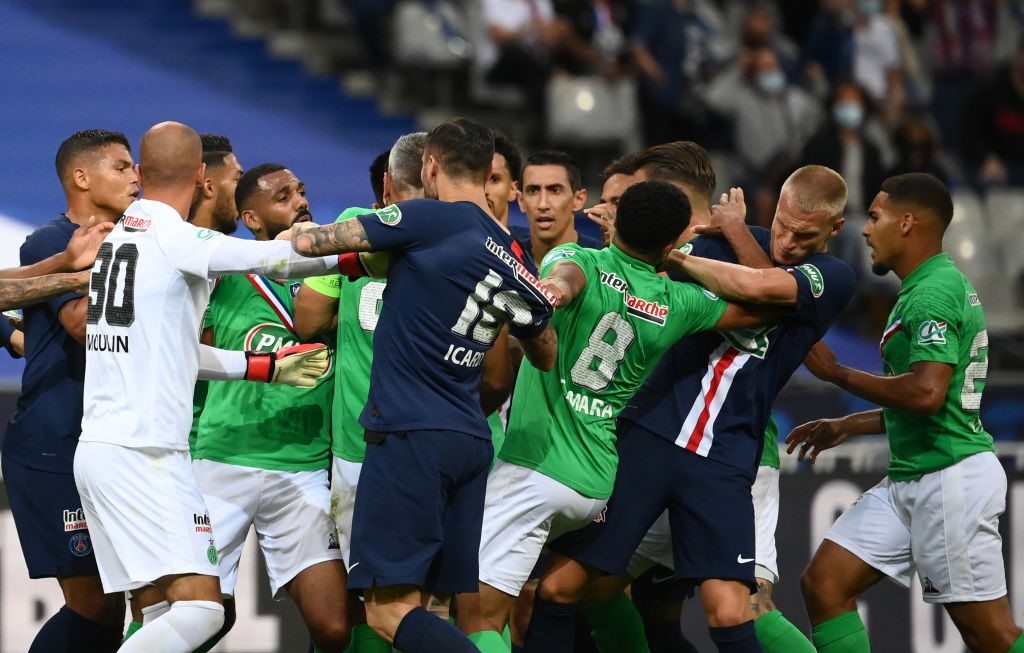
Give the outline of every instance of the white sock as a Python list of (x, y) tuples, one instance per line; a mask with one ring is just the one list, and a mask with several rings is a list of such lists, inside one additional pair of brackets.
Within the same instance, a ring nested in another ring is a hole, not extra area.
[(164, 600), (158, 603), (142, 608), (141, 611), (143, 616), (142, 621), (143, 625), (150, 623), (164, 614), (170, 609), (170, 605), (168, 601)]
[(119, 649), (119, 653), (190, 653), (214, 636), (224, 624), (224, 609), (222, 604), (210, 601), (176, 601), (171, 605), (169, 610), (159, 617), (148, 622)]

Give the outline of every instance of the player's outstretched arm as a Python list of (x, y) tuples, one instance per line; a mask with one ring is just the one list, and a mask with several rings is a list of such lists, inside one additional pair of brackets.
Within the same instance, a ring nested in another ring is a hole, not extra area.
[(839, 363), (831, 349), (822, 342), (817, 342), (805, 358), (805, 366), (816, 376), (880, 406), (924, 416), (930, 416), (936, 413), (943, 405), (953, 373), (953, 366), (943, 362), (921, 361), (911, 364), (909, 372), (896, 376), (881, 376), (848, 367)]
[(200, 344), (199, 380), (243, 380), (290, 385), (298, 387), (313, 387), (329, 366), (330, 358), (326, 346), (319, 344), (305, 344), (283, 348), (273, 353), (261, 353), (225, 350)]
[(62, 294), (77, 292), (82, 293), (87, 291), (91, 272), (87, 270), (77, 273), (54, 274), (26, 279), (0, 279), (0, 310), (5, 310), (33, 305)]
[(96, 217), (90, 217), (88, 221), (75, 231), (64, 251), (30, 265), (0, 270), (0, 279), (22, 279), (60, 273), (70, 273), (92, 265), (99, 248), (106, 236), (113, 228), (113, 223), (97, 221)]
[(674, 249), (665, 260), (661, 268), (684, 272), (715, 294), (731, 301), (759, 304), (767, 304), (787, 306), (795, 305), (798, 298), (798, 284), (790, 273), (780, 268), (755, 269), (743, 266), (686, 254)]
[(577, 264), (567, 261), (563, 261), (554, 265), (540, 282), (544, 286), (551, 292), (556, 301), (555, 308), (563, 308), (571, 304), (586, 286), (587, 280), (583, 271)]
[(822, 419), (806, 423), (794, 428), (786, 438), (787, 453), (791, 454), (799, 446), (798, 460), (803, 461), (807, 458), (812, 465), (821, 452), (839, 445), (850, 437), (856, 435), (885, 433), (884, 415), (880, 408), (833, 419)]
[(334, 224), (297, 229), (293, 227), (292, 238), (292, 245), (295, 251), (305, 256), (324, 256), (349, 252), (372, 251), (373, 247), (360, 221), (354, 217)]
[(538, 335), (531, 338), (520, 338), (519, 342), (526, 357), (534, 367), (542, 371), (548, 371), (553, 368), (557, 355), (557, 334), (550, 324)]

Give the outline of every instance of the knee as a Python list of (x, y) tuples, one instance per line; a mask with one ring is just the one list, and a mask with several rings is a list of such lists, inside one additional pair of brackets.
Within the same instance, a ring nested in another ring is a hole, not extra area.
[(833, 589), (827, 573), (812, 562), (802, 573), (800, 579), (800, 589), (805, 602), (809, 606), (818, 606), (827, 604), (833, 601)]
[(345, 620), (335, 619), (321, 623), (313, 624), (311, 628), (311, 636), (317, 648), (325, 653), (343, 653), (349, 645), (350, 635), (350, 629)]
[(711, 606), (710, 609), (706, 608), (706, 615), (709, 626), (716, 628), (722, 628), (734, 626), (753, 620), (752, 612), (749, 603), (739, 603), (727, 602)]
[(557, 603), (577, 603), (584, 597), (594, 575), (577, 563), (568, 563), (553, 573), (547, 574), (541, 579), (536, 594), (545, 600)]
[(122, 624), (125, 612), (124, 593), (104, 594), (97, 578), (96, 584), (79, 584), (73, 587), (64, 586), (65, 602), (69, 609), (90, 620), (102, 623)]

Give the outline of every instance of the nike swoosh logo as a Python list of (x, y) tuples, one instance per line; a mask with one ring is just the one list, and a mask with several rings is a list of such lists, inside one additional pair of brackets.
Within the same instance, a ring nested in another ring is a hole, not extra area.
[(675, 579), (675, 575), (669, 575), (662, 577), (656, 577), (652, 575), (651, 578), (651, 584), (661, 584)]
[(355, 562), (355, 563), (348, 567), (347, 568), (347, 573), (349, 573), (356, 567), (361, 563), (359, 562)]
[(745, 558), (741, 555), (737, 555), (737, 562), (741, 564), (752, 562), (756, 559), (754, 558)]

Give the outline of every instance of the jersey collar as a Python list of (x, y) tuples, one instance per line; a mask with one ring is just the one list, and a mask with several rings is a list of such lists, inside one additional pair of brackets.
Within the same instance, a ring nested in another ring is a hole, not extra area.
[(656, 273), (655, 267), (628, 254), (613, 244), (609, 244), (608, 248), (615, 257), (625, 264), (632, 267)]

